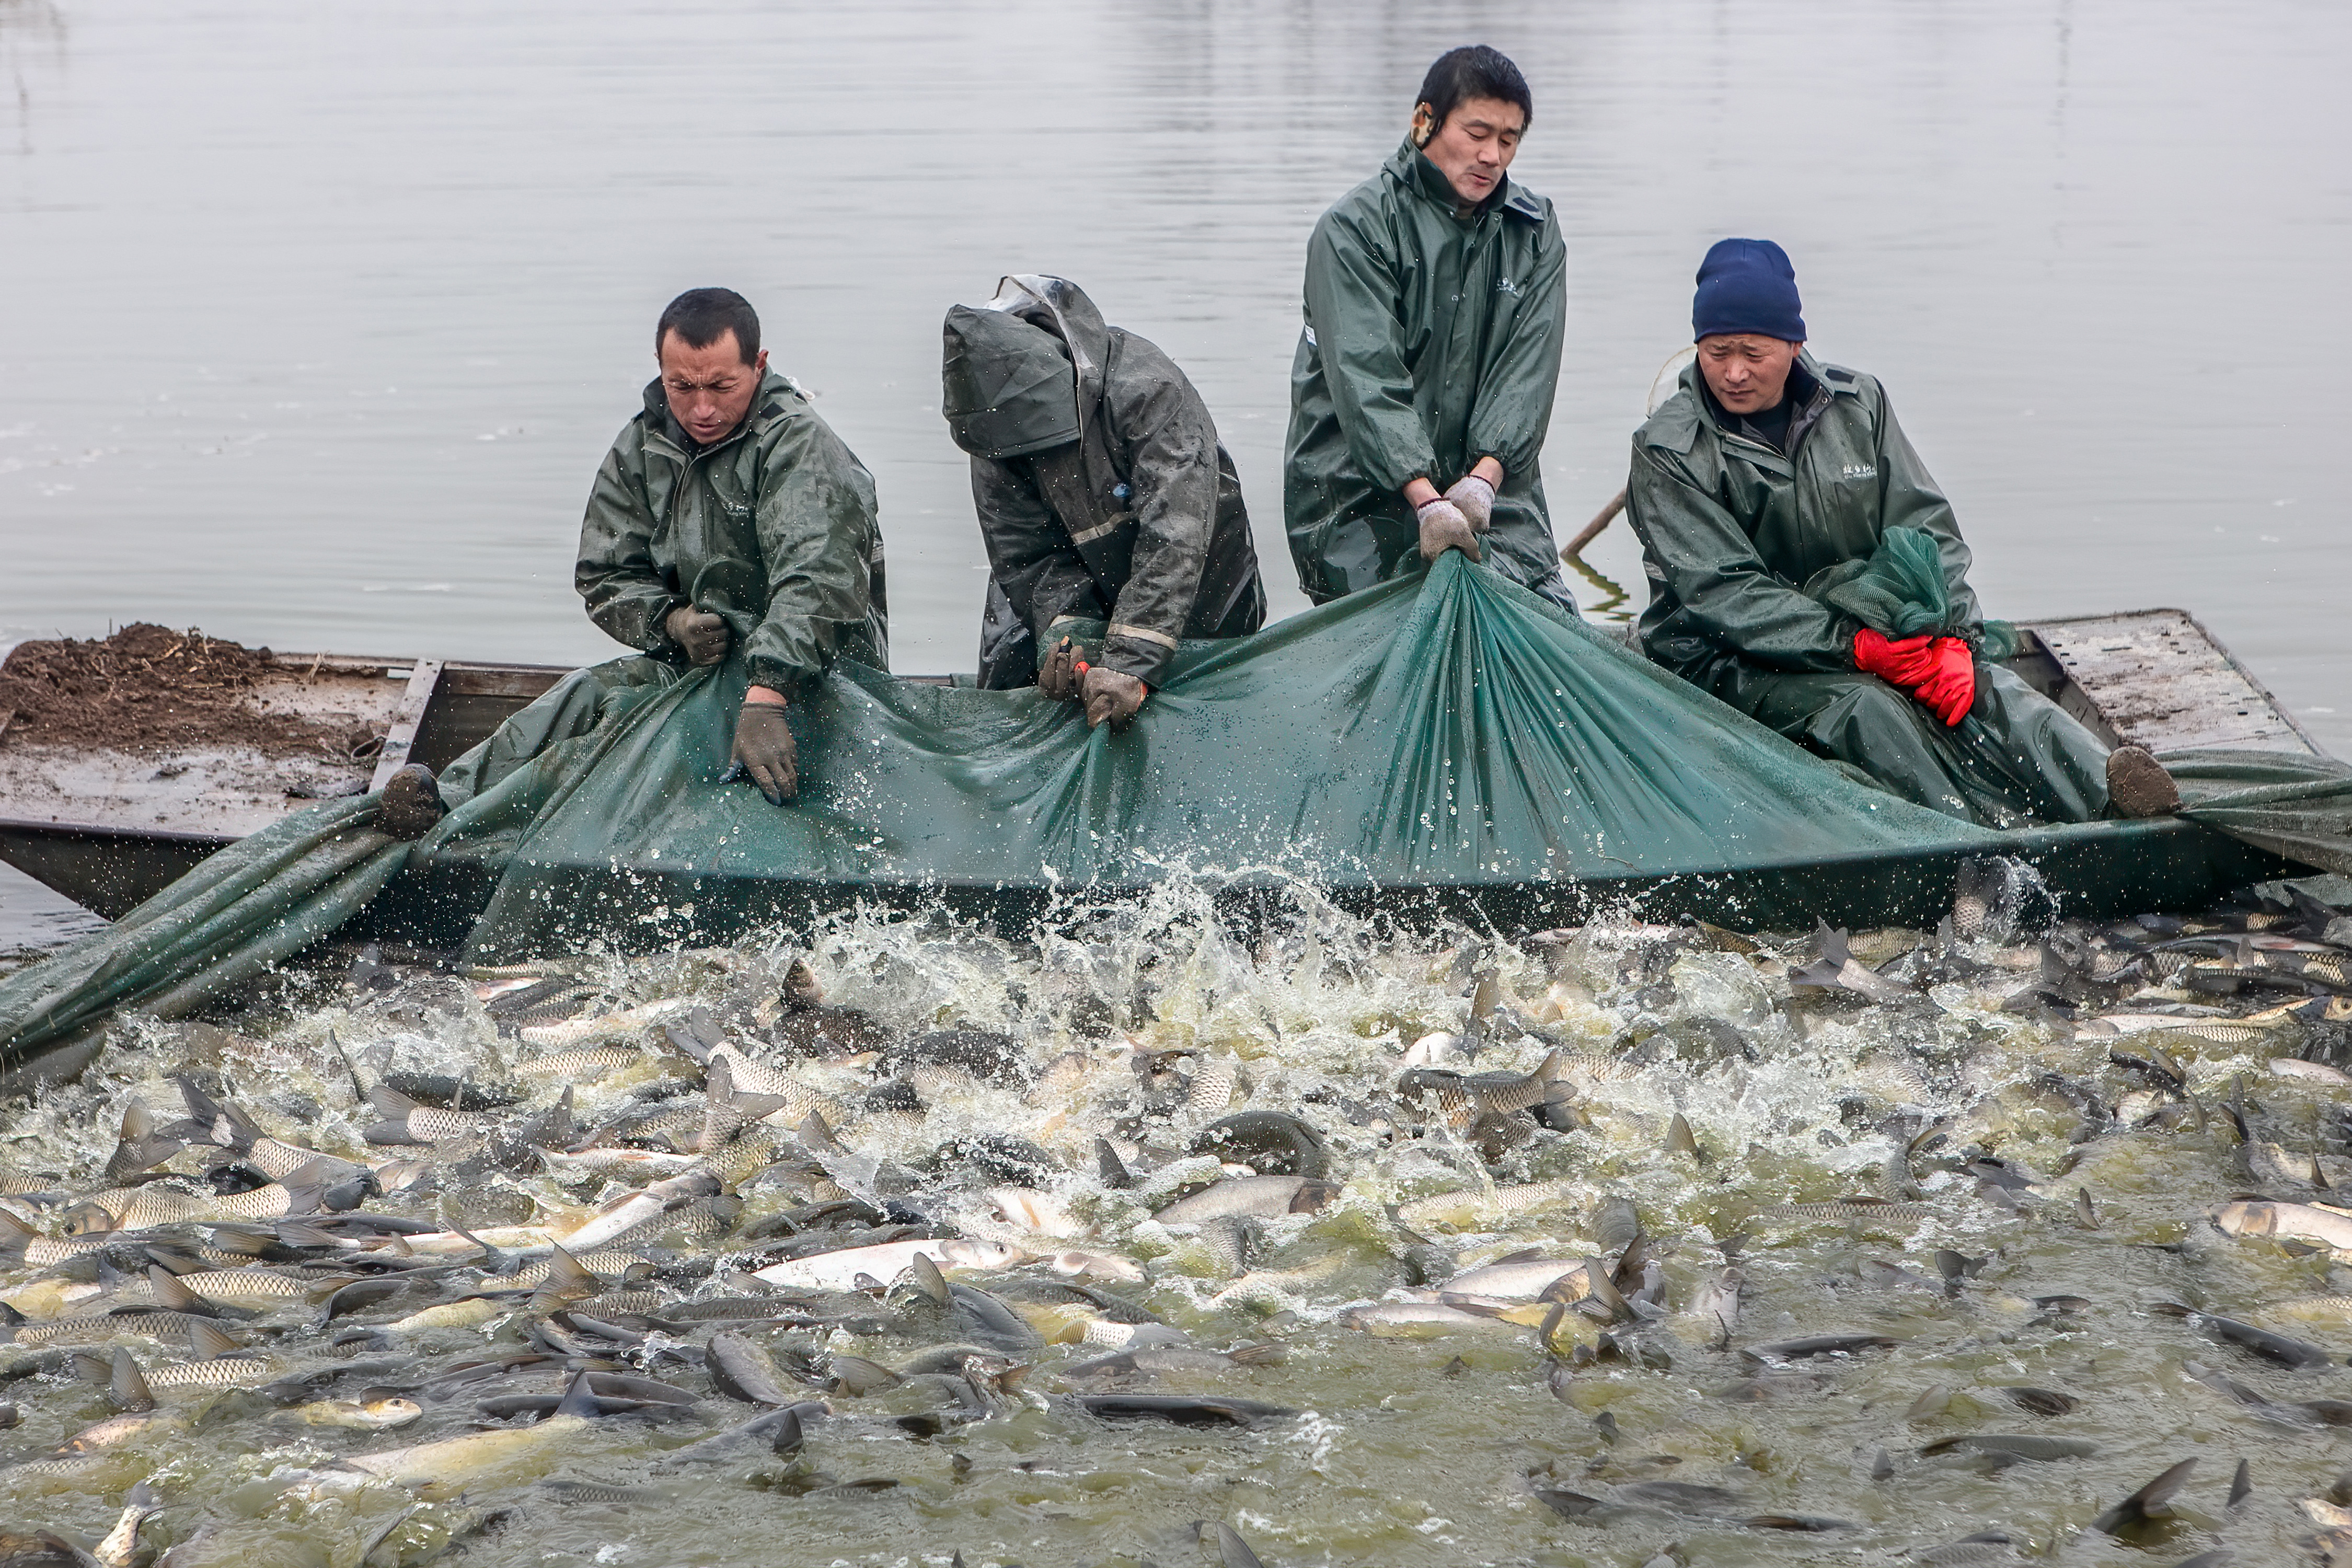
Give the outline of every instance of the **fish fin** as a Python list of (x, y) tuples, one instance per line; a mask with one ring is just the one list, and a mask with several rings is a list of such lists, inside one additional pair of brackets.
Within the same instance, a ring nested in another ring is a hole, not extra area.
[(376, 1551), (424, 1505), (413, 1503), (405, 1507), (395, 1510), (385, 1523), (369, 1533), (363, 1540), (357, 1561), (363, 1566)]
[(1834, 968), (1841, 968), (1852, 959), (1848, 930), (1829, 928), (1824, 921), (1817, 921), (1816, 936), (1823, 963)]
[(12, 1265), (22, 1263), (26, 1246), (39, 1235), (37, 1231), (19, 1216), (4, 1207), (0, 1207), (0, 1261)]
[(927, 1255), (918, 1252), (910, 1258), (909, 1268), (917, 1288), (938, 1305), (943, 1308), (951, 1304), (951, 1294), (937, 1262)]
[(2099, 1514), (2092, 1522), (2091, 1528), (2105, 1533), (2116, 1533), (2118, 1529), (2150, 1519), (2179, 1489), (2199, 1461), (2193, 1458), (2171, 1467), (2133, 1494)]
[(113, 1354), (107, 1381), (111, 1398), (120, 1409), (126, 1412), (141, 1412), (155, 1409), (156, 1400), (138, 1363), (128, 1350), (118, 1348)]
[(575, 1088), (568, 1081), (555, 1102), (524, 1131), (522, 1141), (534, 1146), (552, 1148), (566, 1144), (577, 1132), (574, 1118)]
[(49, 1547), (52, 1552), (65, 1555), (79, 1568), (106, 1568), (100, 1560), (87, 1547), (54, 1531), (43, 1530), (35, 1531), (35, 1538)]
[(1215, 1543), (1224, 1568), (1262, 1568), (1261, 1560), (1236, 1531), (1222, 1521), (1213, 1521), (1201, 1527), (1202, 1533)]
[(111, 1377), (111, 1360), (87, 1351), (75, 1350), (68, 1353), (66, 1364), (74, 1376), (81, 1382), (103, 1387), (110, 1384)]
[(1339, 1184), (1317, 1179), (1304, 1179), (1292, 1199), (1287, 1212), (1297, 1214), (1317, 1212), (1337, 1197), (1340, 1191)]
[(333, 1028), (331, 1025), (326, 1031), (331, 1047), (344, 1068), (358, 1102), (367, 1103), (368, 1092), (355, 1064), (342, 1047)]
[(796, 1130), (796, 1135), (803, 1145), (813, 1152), (837, 1153), (845, 1152), (834, 1136), (832, 1130), (818, 1112), (811, 1110)]
[(1670, 1118), (1664, 1142), (1665, 1152), (1671, 1154), (1688, 1154), (1695, 1158), (1700, 1154), (1700, 1151), (1686, 1118), (1677, 1110)]
[(286, 1214), (289, 1216), (298, 1216), (317, 1213), (324, 1206), (327, 1188), (324, 1183), (299, 1184), (290, 1178), (280, 1184), (287, 1194)]
[(856, 1395), (895, 1385), (903, 1381), (899, 1374), (866, 1358), (835, 1354), (830, 1357), (830, 1366), (834, 1379), (845, 1392)]
[(772, 1450), (780, 1455), (794, 1453), (803, 1446), (804, 1436), (797, 1405), (784, 1407), (778, 1415), (770, 1431)]
[(368, 1090), (365, 1097), (367, 1103), (381, 1116), (392, 1121), (404, 1122), (412, 1112), (420, 1108), (416, 1100), (385, 1085), (378, 1084)]
[(551, 1415), (574, 1415), (592, 1417), (604, 1414), (604, 1408), (591, 1384), (591, 1374), (583, 1371), (576, 1375)]
[(2251, 1476), (2250, 1462), (2241, 1458), (2235, 1471), (2226, 1504), (2228, 1508), (2234, 1509), (2242, 1503), (2253, 1489)]
[(597, 1293), (603, 1289), (601, 1280), (560, 1244), (552, 1244), (548, 1276), (531, 1294), (528, 1310), (535, 1316), (545, 1316), (570, 1301)]
[(173, 1080), (180, 1091), (191, 1121), (210, 1131), (221, 1117), (221, 1108), (185, 1074), (175, 1074)]
[(1136, 1184), (1134, 1177), (1111, 1144), (1104, 1138), (1097, 1137), (1095, 1146), (1099, 1179), (1106, 1187), (1115, 1189), (1129, 1188)]
[(201, 1315), (208, 1313), (209, 1309), (184, 1281), (160, 1265), (151, 1264), (148, 1269), (148, 1281), (158, 1305), (167, 1310)]
[(706, 1076), (705, 1093), (709, 1104), (714, 1108), (727, 1106), (734, 1098), (737, 1090), (730, 1055), (719, 1054), (710, 1057)]
[[(279, 1223), (273, 1232), (277, 1240), (288, 1246), (301, 1247), (335, 1247), (339, 1240), (335, 1234), (308, 1219), (289, 1219)], [(391, 1239), (399, 1243), (405, 1239), (395, 1236)]]
[(212, 1323), (201, 1322), (190, 1325), (189, 1331), (191, 1345), (198, 1360), (211, 1361), (243, 1348), (240, 1342)]
[(1269, 1342), (1265, 1343), (1241, 1345), (1227, 1352), (1228, 1359), (1238, 1364), (1247, 1366), (1279, 1365), (1286, 1360), (1287, 1347), (1279, 1342)]
[(713, 1060), (712, 1047), (699, 1040), (692, 1029), (673, 1023), (663, 1026), (662, 1033), (667, 1044), (698, 1066), (710, 1067)]

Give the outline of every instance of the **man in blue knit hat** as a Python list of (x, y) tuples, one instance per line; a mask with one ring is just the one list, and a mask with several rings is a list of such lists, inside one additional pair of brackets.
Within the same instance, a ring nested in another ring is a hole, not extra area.
[(2108, 746), (1996, 660), (2014, 650), (2011, 628), (1985, 620), (1966, 578), (1971, 559), (1948, 503), (1905, 437), (1879, 383), (1811, 356), (1791, 262), (1775, 242), (1731, 237), (1712, 247), (1699, 270), (1692, 321), (1697, 356), (1669, 397), (1634, 436), (1626, 510), (1643, 545), (1652, 596), (1638, 630), (1649, 658), (1811, 750), (1859, 770), (1905, 798), (1990, 827), (2164, 814), (2180, 805), (2173, 781), (2144, 749)]

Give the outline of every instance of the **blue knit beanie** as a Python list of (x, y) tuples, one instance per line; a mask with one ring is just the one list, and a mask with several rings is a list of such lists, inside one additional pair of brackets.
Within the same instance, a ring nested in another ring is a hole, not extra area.
[(1759, 333), (1795, 343), (1807, 340), (1792, 265), (1783, 248), (1769, 240), (1728, 237), (1712, 246), (1699, 268), (1693, 310), (1694, 341), (1718, 334)]

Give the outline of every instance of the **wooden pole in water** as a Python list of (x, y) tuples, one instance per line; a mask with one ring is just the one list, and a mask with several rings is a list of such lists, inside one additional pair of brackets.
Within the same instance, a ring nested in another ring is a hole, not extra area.
[(1559, 552), (1563, 560), (1580, 556), (1582, 550), (1602, 532), (1625, 508), (1627, 501), (1627, 492), (1622, 489)]

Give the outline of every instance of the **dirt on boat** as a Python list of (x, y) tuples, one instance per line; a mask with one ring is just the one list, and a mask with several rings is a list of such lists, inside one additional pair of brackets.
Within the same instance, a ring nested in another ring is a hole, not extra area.
[(228, 744), (251, 748), (267, 756), (359, 760), (382, 742), (377, 728), (278, 711), (257, 689), (266, 676), (299, 670), (299, 661), (281, 662), (269, 650), (149, 623), (133, 623), (101, 639), (33, 640), (17, 645), (0, 666), (0, 745), (16, 739), (48, 744), (159, 752), (192, 746)]

